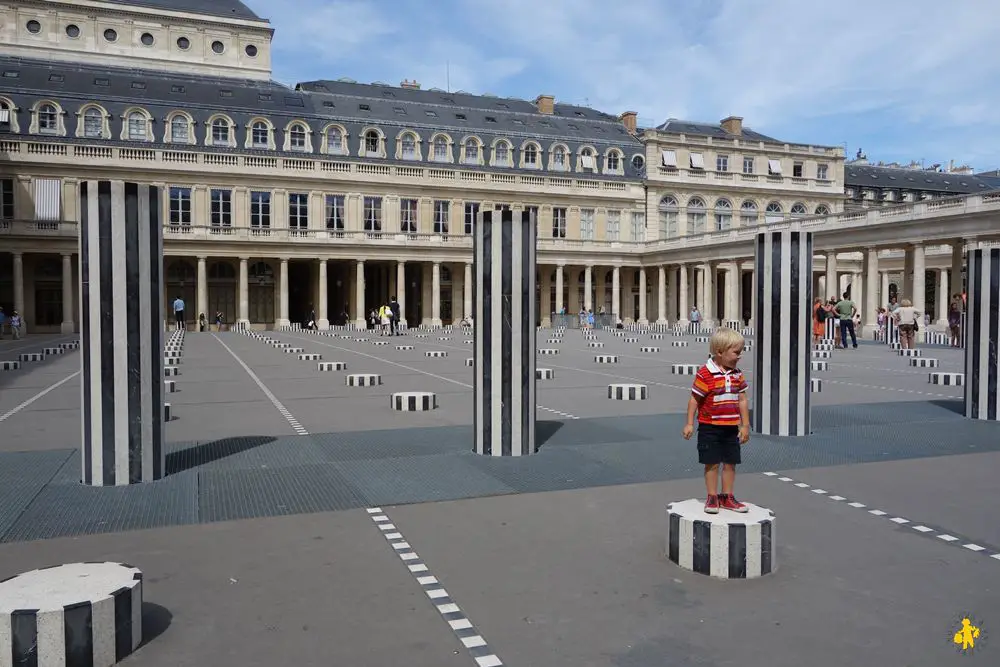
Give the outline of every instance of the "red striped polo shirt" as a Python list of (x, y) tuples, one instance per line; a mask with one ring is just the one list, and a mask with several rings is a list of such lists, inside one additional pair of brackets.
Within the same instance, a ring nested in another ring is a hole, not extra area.
[(726, 370), (717, 365), (713, 360), (709, 360), (697, 371), (691, 391), (700, 402), (698, 413), (698, 423), (728, 426), (734, 426), (740, 424), (739, 395), (748, 389), (748, 384), (742, 371), (738, 369)]

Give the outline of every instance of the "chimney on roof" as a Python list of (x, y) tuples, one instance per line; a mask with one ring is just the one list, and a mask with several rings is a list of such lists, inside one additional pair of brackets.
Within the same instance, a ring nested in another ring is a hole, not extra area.
[(536, 98), (535, 103), (539, 113), (550, 115), (554, 113), (554, 96), (548, 95), (540, 95)]
[(723, 119), (720, 123), (725, 132), (732, 135), (740, 136), (742, 133), (742, 125), (743, 117), (730, 116)]
[(421, 86), (416, 80), (412, 81), (408, 80), (409, 79), (405, 79), (400, 83), (400, 87), (406, 89), (420, 90)]
[(623, 124), (626, 130), (631, 134), (635, 134), (637, 129), (637, 112), (631, 111), (627, 111), (620, 114), (619, 119)]

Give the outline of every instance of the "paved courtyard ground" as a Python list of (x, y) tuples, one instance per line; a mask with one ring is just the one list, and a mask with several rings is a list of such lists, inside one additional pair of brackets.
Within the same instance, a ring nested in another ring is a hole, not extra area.
[[(304, 332), (268, 332), (268, 336), (349, 365), (347, 371), (319, 372), (316, 364), (239, 333), (187, 334), (167, 431), (169, 476), (158, 483), (97, 490), (79, 485), (79, 351), (71, 351), (0, 375), (0, 578), (55, 563), (107, 559), (131, 563), (145, 571), (146, 643), (125, 665), (409, 665), (628, 666), (939, 665), (1000, 664), (1000, 490), (1000, 425), (962, 417), (962, 388), (927, 384), (930, 371), (962, 372), (962, 351), (923, 345), (924, 356), (941, 360), (939, 369), (916, 368), (880, 343), (834, 352), (820, 393), (813, 394), (813, 434), (803, 438), (752, 437), (737, 482), (738, 497), (775, 511), (778, 570), (754, 581), (717, 581), (679, 569), (664, 557), (666, 503), (704, 495), (693, 443), (679, 437), (691, 377), (671, 374), (671, 364), (703, 362), (708, 347), (689, 336), (631, 334), (639, 343), (599, 331), (603, 348), (591, 349), (576, 330), (552, 344), (542, 331), (537, 346), (560, 351), (537, 359), (556, 376), (538, 383), (540, 452), (524, 459), (492, 460), (472, 454), (472, 347), (460, 330), (389, 338), (337, 331), (326, 337)], [(391, 392), (434, 391), (440, 407), (432, 412), (401, 413), (388, 407)], [(78, 337), (53, 336), (0, 342), (0, 362)], [(984, 628), (974, 655), (961, 655), (951, 639), (966, 614)], [(648, 401), (608, 401), (610, 382), (641, 382), (650, 388)], [(346, 373), (379, 373), (382, 386), (346, 387)], [(619, 364), (596, 364), (596, 354), (617, 354)], [(753, 383), (752, 354), (743, 362)]]

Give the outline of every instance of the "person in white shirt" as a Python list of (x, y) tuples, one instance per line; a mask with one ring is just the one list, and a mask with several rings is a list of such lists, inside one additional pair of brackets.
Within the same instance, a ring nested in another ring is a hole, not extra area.
[(175, 329), (182, 330), (186, 328), (185, 317), (185, 303), (178, 295), (173, 302), (173, 308), (175, 316)]
[(900, 344), (902, 349), (913, 349), (915, 342), (915, 334), (918, 329), (918, 320), (922, 317), (922, 313), (913, 307), (912, 302), (908, 299), (903, 299), (899, 308), (891, 314), (898, 326)]

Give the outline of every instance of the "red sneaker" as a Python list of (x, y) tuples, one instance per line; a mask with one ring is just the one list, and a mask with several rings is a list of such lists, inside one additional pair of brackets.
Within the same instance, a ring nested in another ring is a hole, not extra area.
[(715, 514), (719, 513), (720, 504), (719, 500), (719, 496), (713, 495), (708, 495), (704, 508), (704, 512), (711, 514)]
[(736, 499), (734, 495), (728, 494), (719, 494), (719, 505), (724, 509), (740, 513), (744, 513), (748, 512), (748, 507)]

